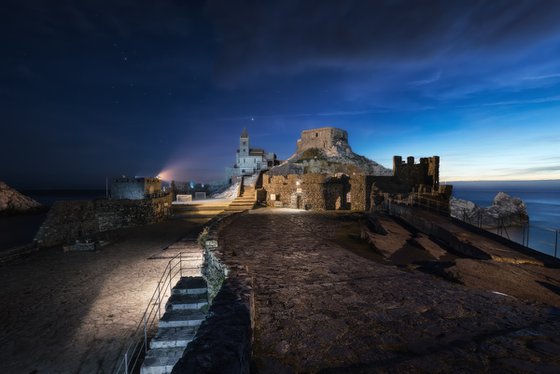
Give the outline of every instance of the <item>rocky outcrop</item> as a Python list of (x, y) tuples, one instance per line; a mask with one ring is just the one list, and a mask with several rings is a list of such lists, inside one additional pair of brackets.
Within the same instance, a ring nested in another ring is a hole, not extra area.
[(529, 219), (525, 205), (521, 199), (510, 196), (503, 192), (499, 192), (495, 197), (492, 205), (488, 207), (480, 207), (470, 201), (461, 199), (454, 198), (450, 199), (451, 216), (484, 228), (494, 228), (502, 226), (519, 226), (528, 223)]
[(41, 209), (42, 205), (36, 201), (20, 193), (14, 189), (10, 187), (4, 182), (0, 181), (0, 215), (4, 215), (34, 212)]
[(393, 175), (392, 170), (386, 168), (374, 161), (353, 152), (348, 142), (348, 136), (346, 131), (339, 129), (327, 127), (319, 129), (307, 130), (302, 132), (302, 138), (298, 140), (296, 152), (288, 158), (285, 163), (270, 170), (270, 175), (286, 175), (289, 170), (296, 169), (301, 166), (302, 173), (314, 173), (327, 174), (344, 173), (350, 175), (357, 173), (368, 175), (385, 176), (389, 176)]

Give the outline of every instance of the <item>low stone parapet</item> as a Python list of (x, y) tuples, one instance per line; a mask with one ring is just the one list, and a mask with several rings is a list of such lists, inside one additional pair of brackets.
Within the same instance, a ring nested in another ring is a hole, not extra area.
[(199, 241), (202, 245), (204, 250), (204, 258), (203, 275), (207, 281), (210, 301), (209, 316), (201, 325), (194, 340), (187, 347), (183, 356), (175, 366), (172, 373), (176, 374), (189, 373), (250, 373), (250, 368), (254, 320), (254, 305), (253, 282), (244, 265), (225, 260), (218, 238), (219, 230), (233, 220), (236, 214), (223, 214), (216, 218), (203, 233)]
[(105, 199), (86, 201), (57, 201), (50, 210), (45, 221), (40, 228), (35, 238), (37, 245), (41, 247), (47, 247), (71, 243), (86, 238), (97, 238), (101, 233), (128, 227), (159, 222), (167, 218), (171, 212), (171, 194), (166, 196), (141, 200), (119, 200)]

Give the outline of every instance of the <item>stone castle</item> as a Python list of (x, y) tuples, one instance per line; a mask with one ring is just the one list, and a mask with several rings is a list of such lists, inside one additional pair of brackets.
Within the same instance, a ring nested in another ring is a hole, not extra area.
[(387, 169), (373, 161), (352, 152), (346, 131), (338, 128), (326, 127), (302, 131), (301, 137), (297, 142), (296, 153), (281, 165), (274, 167), (263, 173), (261, 190), (258, 195), (261, 201), (269, 206), (317, 210), (353, 210), (368, 211), (373, 210), (390, 201), (427, 205), (448, 213), (452, 187), (439, 185), (439, 156), (420, 158), (420, 163), (415, 163), (414, 157), (408, 157), (404, 163), (401, 156), (394, 156), (393, 171)]
[(344, 149), (349, 153), (351, 150), (348, 144), (348, 135), (347, 131), (341, 129), (329, 127), (301, 131), (301, 137), (297, 142), (297, 153), (300, 153), (308, 149), (314, 148), (323, 150), (328, 153), (336, 150), (337, 146), (345, 145), (348, 148)]

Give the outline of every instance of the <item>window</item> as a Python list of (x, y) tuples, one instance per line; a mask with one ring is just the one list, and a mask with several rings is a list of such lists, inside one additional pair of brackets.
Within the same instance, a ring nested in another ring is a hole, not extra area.
[(315, 136), (318, 137), (318, 133), (316, 133)]
[(242, 144), (244, 147), (246, 145), (246, 141), (243, 141)]

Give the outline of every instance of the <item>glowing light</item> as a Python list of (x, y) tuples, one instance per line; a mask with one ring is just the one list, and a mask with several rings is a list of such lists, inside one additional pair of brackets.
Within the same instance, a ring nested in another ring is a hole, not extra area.
[(171, 169), (165, 169), (161, 171), (160, 171), (156, 177), (157, 178), (164, 181), (170, 181), (174, 180), (173, 175), (173, 173)]

